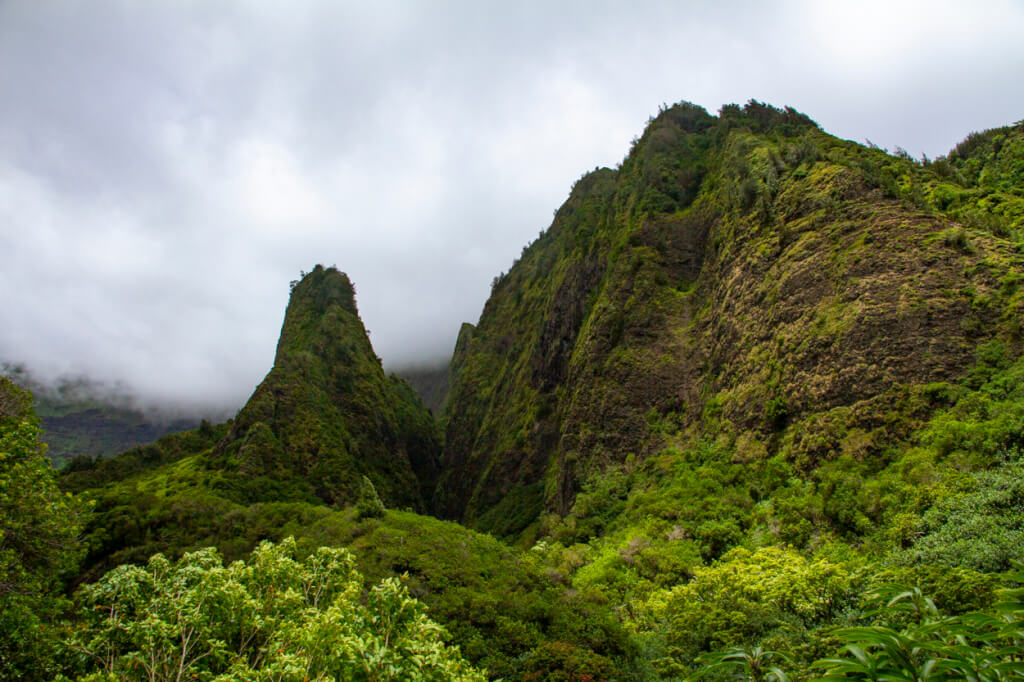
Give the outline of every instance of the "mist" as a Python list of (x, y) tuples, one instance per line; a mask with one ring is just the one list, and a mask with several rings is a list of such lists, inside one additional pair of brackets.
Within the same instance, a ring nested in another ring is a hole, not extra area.
[(993, 1), (980, 10), (955, 2), (862, 3), (842, 8), (815, 2), (690, 3), (650, 2), (481, 3), (477, 2), (141, 3), (8, 0), (0, 7), (0, 360), (23, 365), (42, 383), (80, 376), (143, 404), (202, 410), (237, 408), (270, 369), (291, 281), (320, 262), (346, 271), (356, 285), (358, 306), (377, 353), (389, 369), (442, 364), (449, 358), (461, 322), (477, 321), (491, 282), (549, 222), (576, 179), (589, 169), (617, 164), (660, 104), (688, 100), (715, 112), (724, 104), (754, 99), (797, 108), (835, 135), (932, 157), (944, 154), (969, 133), (1024, 119), (1024, 90), (1014, 85), (1024, 71), (1024, 5)]

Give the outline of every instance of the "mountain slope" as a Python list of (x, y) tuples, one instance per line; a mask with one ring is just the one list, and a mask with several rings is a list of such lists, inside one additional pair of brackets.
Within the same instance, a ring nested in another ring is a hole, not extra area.
[(272, 369), (234, 419), (216, 427), (204, 422), (197, 430), (169, 436), (109, 459), (73, 461), (61, 480), (66, 489), (91, 496), (100, 503), (89, 527), (92, 538), (86, 564), (90, 572), (169, 548), (191, 548), (222, 540), (229, 543), (233, 531), (220, 530), (213, 517), (261, 503), (342, 506), (358, 501), (362, 477), (368, 478), (387, 507), (423, 509), (423, 495), (433, 487), (439, 444), (436, 424), (408, 384), (398, 378), (385, 376), (356, 311), (354, 290), (347, 276), (335, 269), (318, 266), (294, 285)]
[(231, 496), (241, 502), (281, 500), (301, 491), (300, 497), (337, 505), (356, 501), (360, 477), (368, 476), (385, 502), (390, 506), (424, 508), (423, 496), (432, 490), (437, 473), (439, 435), (430, 415), (405, 381), (385, 375), (357, 313), (353, 287), (345, 274), (319, 265), (294, 286), (280, 336), (273, 368), (234, 420), (228, 437), (215, 447), (208, 466), (237, 480)]
[[(973, 135), (947, 157), (923, 163), (828, 136), (803, 114), (753, 103), (711, 115), (689, 104), (667, 108), (654, 118), (618, 170), (600, 169), (581, 177), (551, 226), (496, 283), (477, 325), (463, 325), (451, 364), (443, 462), (429, 458), (429, 417), (405, 383), (385, 378), (358, 321), (351, 284), (340, 272), (319, 268), (295, 285), (272, 371), (234, 421), (168, 437), (108, 460), (78, 463), (62, 476), (65, 486), (97, 502), (86, 540), (91, 553), (78, 579), (90, 579), (112, 565), (214, 544), (233, 559), (262, 539), (295, 535), (305, 550), (324, 544), (354, 547), (367, 577), (402, 574), (471, 660), (505, 679), (680, 679), (705, 670), (707, 652), (734, 646), (785, 654), (794, 680), (811, 679), (813, 660), (836, 655), (836, 627), (879, 624), (869, 596), (878, 580), (919, 587), (947, 615), (991, 607), (999, 575), (1024, 558), (1024, 354), (1023, 125)], [(468, 528), (394, 509), (366, 514), (354, 500), (356, 480), (370, 477), (388, 505), (426, 505), (431, 495), (437, 512), (522, 545), (522, 551)]]
[[(936, 177), (911, 161), (828, 136), (802, 114), (751, 102), (745, 108), (725, 107), (717, 118), (687, 103), (669, 108), (654, 118), (618, 171), (599, 169), (580, 179), (550, 227), (496, 284), (477, 325), (463, 327), (453, 359), (442, 478), (436, 499), (440, 512), (481, 529), (513, 536), (536, 526), (543, 513), (568, 514), (585, 480), (673, 445), (684, 448), (704, 438), (726, 439), (736, 460), (761, 461), (778, 456), (802, 476), (846, 451), (859, 458), (873, 458), (920, 426), (934, 407), (918, 397), (927, 384), (959, 379), (975, 361), (977, 349), (993, 339), (1019, 350), (1020, 295), (1005, 282), (1021, 276), (1023, 260), (1007, 233), (964, 226), (926, 199)], [(833, 441), (839, 432), (854, 434), (846, 444)]]

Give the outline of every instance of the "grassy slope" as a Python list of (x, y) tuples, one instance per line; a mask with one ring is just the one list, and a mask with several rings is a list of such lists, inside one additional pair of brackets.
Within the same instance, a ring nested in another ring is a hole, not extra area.
[[(636, 651), (606, 602), (579, 594), (563, 581), (552, 581), (545, 567), (494, 539), (454, 524), (408, 512), (388, 510), (382, 518), (359, 518), (354, 508), (333, 509), (322, 504), (298, 501), (241, 504), (218, 494), (224, 474), (209, 469), (204, 462), (211, 449), (165, 462), (106, 483), (78, 478), (78, 485), (90, 485), (84, 495), (96, 503), (85, 541), (91, 550), (82, 579), (92, 580), (114, 565), (143, 561), (156, 551), (175, 555), (206, 546), (217, 546), (228, 560), (242, 558), (261, 540), (295, 536), (305, 551), (324, 545), (349, 547), (357, 556), (369, 585), (387, 575), (405, 575), (412, 594), (429, 606), (431, 617), (446, 626), (452, 643), (458, 644), (468, 659), (487, 668), (493, 676), (518, 679), (528, 672), (535, 659), (549, 660), (552, 645), (560, 657), (586, 661), (602, 670), (634, 669)], [(68, 474), (64, 480), (70, 488), (76, 474)]]

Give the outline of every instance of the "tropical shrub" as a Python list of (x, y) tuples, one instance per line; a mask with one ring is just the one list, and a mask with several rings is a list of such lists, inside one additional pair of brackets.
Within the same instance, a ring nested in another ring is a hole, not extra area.
[(386, 578), (364, 595), (363, 581), (348, 550), (323, 547), (301, 561), (296, 558), (296, 542), (291, 537), (278, 544), (264, 542), (253, 552), (248, 562), (236, 561), (226, 567), (213, 547), (190, 553), (173, 563), (158, 553), (144, 566), (123, 565), (107, 573), (98, 583), (84, 586), (78, 594), (80, 621), (71, 647), (80, 657), (80, 680), (255, 680), (483, 680), (484, 676), (465, 662), (457, 649), (444, 645), (442, 628), (427, 617), (425, 606), (411, 597), (398, 578)]
[[(879, 624), (841, 629), (836, 632), (844, 644), (839, 656), (815, 662), (814, 667), (825, 670), (822, 682), (845, 680), (939, 681), (968, 680), (976, 682), (1024, 678), (1024, 590), (1017, 588), (1004, 591), (1002, 601), (990, 610), (955, 616), (945, 616), (920, 589), (888, 585), (869, 594), (869, 603), (874, 606), (872, 615)], [(1019, 573), (1009, 577), (1018, 583), (1024, 576)]]
[(832, 622), (854, 602), (854, 583), (857, 577), (847, 566), (824, 559), (810, 560), (791, 548), (766, 547), (753, 551), (740, 547), (729, 552), (713, 565), (695, 570), (695, 578), (690, 582), (653, 595), (649, 602), (651, 620), (663, 624), (668, 657), (659, 664), (662, 674), (675, 675), (685, 671), (702, 653), (728, 646), (752, 647), (772, 634), (794, 641), (807, 638), (807, 633), (822, 624)]

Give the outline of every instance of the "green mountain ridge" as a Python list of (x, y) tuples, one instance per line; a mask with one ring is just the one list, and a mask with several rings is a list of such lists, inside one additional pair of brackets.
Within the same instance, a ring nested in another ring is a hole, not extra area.
[[(830, 136), (799, 112), (754, 102), (724, 107), (717, 117), (685, 102), (659, 111), (617, 170), (598, 169), (581, 177), (551, 225), (494, 284), (478, 323), (462, 326), (448, 373), (443, 413), (436, 421), (406, 381), (385, 375), (359, 320), (352, 283), (337, 269), (318, 266), (294, 284), (272, 370), (233, 420), (158, 439), (109, 459), (75, 461), (61, 476), (61, 487), (94, 504), (84, 530), (86, 555), (70, 582), (93, 582), (114, 566), (215, 545), (228, 560), (243, 558), (259, 541), (294, 537), (303, 557), (322, 545), (351, 548), (368, 583), (399, 574), (465, 657), (493, 678), (570, 680), (731, 679), (728, 667), (769, 651), (798, 679), (816, 679), (812, 662), (837, 654), (843, 625), (890, 626), (917, 636), (911, 616), (873, 607), (877, 582), (908, 584), (934, 596), (936, 608), (954, 616), (991, 608), (1013, 562), (1024, 560), (1024, 355), (1024, 124), (973, 134), (946, 157), (922, 162)], [(441, 373), (426, 372), (421, 384), (437, 396)], [(746, 647), (727, 660), (707, 657), (728, 647)]]
[[(974, 361), (976, 348), (997, 337), (1018, 353), (1021, 300), (1015, 289), (1022, 262), (1018, 247), (1004, 236), (1021, 228), (1020, 214), (1008, 214), (1003, 234), (964, 229), (960, 218), (996, 219), (971, 207), (950, 215), (930, 207), (926, 191), (941, 205), (950, 190), (912, 161), (830, 137), (802, 114), (754, 103), (725, 109), (717, 120), (693, 105), (676, 105), (655, 117), (618, 170), (598, 169), (580, 179), (552, 225), (496, 284), (477, 325), (463, 327), (453, 361), (439, 507), (447, 516), (497, 534), (535, 536), (543, 512), (566, 516), (585, 480), (633, 456), (641, 460), (669, 446), (687, 448), (709, 434), (731, 440), (746, 461), (780, 456), (806, 473), (837, 452), (828, 432), (858, 433), (857, 457), (869, 459), (908, 434), (927, 413), (902, 411), (898, 404), (930, 383), (958, 379)], [(878, 419), (889, 412), (901, 423), (884, 429)], [(1003, 133), (1020, 149), (1020, 127)]]
[(415, 365), (396, 369), (395, 374), (405, 380), (411, 385), (426, 407), (436, 416), (440, 416), (443, 412), (443, 407), (447, 396), (449, 380), (449, 364), (446, 360), (432, 365), (427, 364)]

